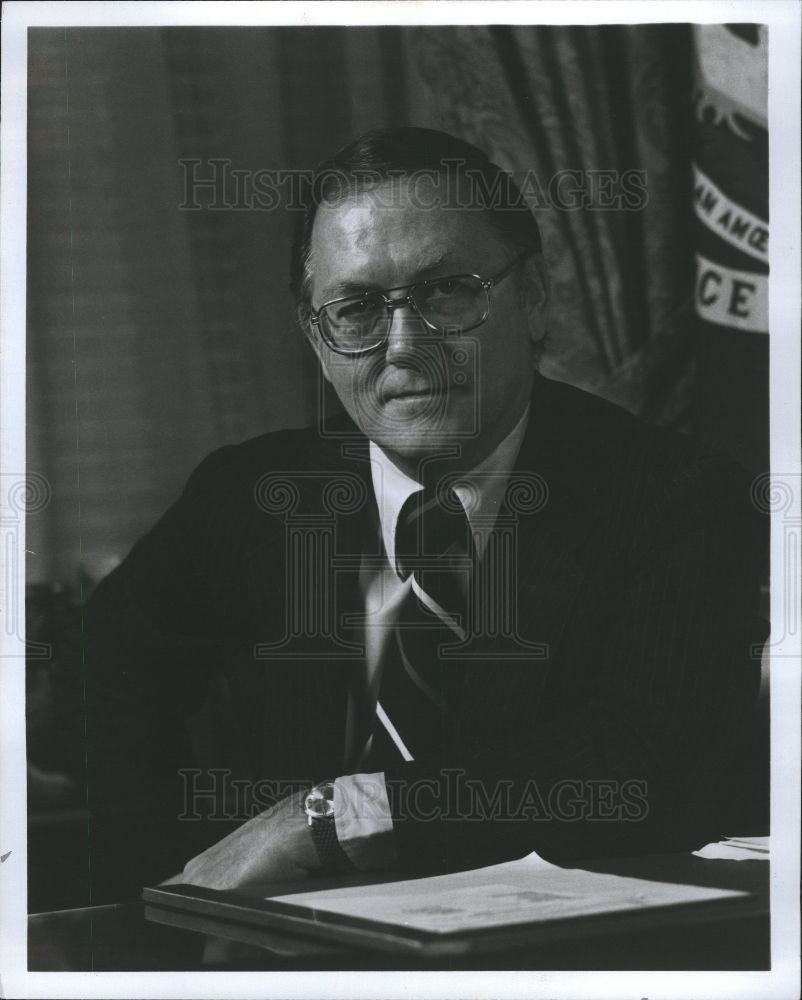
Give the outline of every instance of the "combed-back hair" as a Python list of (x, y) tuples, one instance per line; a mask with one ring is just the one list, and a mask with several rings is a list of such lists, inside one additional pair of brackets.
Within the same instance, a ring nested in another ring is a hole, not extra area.
[(540, 252), (542, 245), (538, 225), (521, 192), (510, 174), (494, 163), (478, 147), (445, 132), (417, 127), (369, 130), (318, 165), (302, 192), (302, 211), (295, 234), (290, 263), (290, 287), (301, 321), (309, 317), (310, 301), (311, 265), (310, 254), (312, 232), (317, 211), (321, 204), (335, 204), (357, 191), (374, 188), (391, 179), (425, 173), (441, 182), (441, 206), (485, 211), (501, 237), (513, 250)]

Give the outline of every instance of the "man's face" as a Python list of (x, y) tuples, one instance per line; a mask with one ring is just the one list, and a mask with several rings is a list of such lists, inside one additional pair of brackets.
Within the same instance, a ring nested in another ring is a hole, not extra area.
[[(506, 436), (519, 419), (531, 393), (536, 342), (545, 332), (523, 270), (532, 263), (524, 262), (490, 292), (490, 314), (483, 324), (468, 332), (453, 331), (445, 335), (432, 332), (406, 303), (395, 309), (387, 343), (369, 354), (350, 358), (333, 352), (314, 330), (311, 338), (326, 375), (353, 421), (371, 439), (407, 467), (457, 447), (462, 460), (471, 466), (482, 459)], [(317, 214), (311, 240), (311, 305), (316, 310), (327, 301), (367, 290), (394, 289), (441, 276), (470, 273), (486, 278), (496, 276), (516, 255), (506, 246), (483, 211), (447, 208), (437, 204), (437, 192), (432, 182), (412, 184), (404, 177), (373, 191), (358, 193), (334, 206), (322, 205)]]

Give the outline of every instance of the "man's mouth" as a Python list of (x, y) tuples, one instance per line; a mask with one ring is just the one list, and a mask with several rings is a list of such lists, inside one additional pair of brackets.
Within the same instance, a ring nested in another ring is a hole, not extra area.
[(388, 390), (385, 393), (385, 400), (404, 399), (427, 398), (436, 395), (440, 395), (442, 391), (438, 389), (427, 386), (421, 387), (412, 387)]

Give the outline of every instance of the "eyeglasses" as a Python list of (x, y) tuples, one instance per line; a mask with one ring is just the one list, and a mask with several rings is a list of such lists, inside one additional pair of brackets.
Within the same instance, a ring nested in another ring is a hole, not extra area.
[[(368, 291), (326, 302), (310, 313), (310, 321), (333, 351), (343, 355), (362, 355), (382, 347), (388, 339), (394, 310), (407, 304), (431, 331), (438, 333), (466, 332), (479, 326), (488, 318), (491, 306), (490, 290), (515, 270), (519, 263), (534, 252), (530, 249), (519, 255), (494, 277), (485, 279), (475, 274), (463, 274), (444, 276), (414, 284), (380, 291)], [(406, 292), (402, 297), (390, 299), (390, 293)]]

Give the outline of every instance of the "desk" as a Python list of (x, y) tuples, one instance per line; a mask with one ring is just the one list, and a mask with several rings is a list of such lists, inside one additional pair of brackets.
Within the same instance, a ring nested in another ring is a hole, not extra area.
[(770, 968), (770, 923), (768, 911), (768, 861), (704, 861), (691, 855), (670, 855), (665, 857), (625, 859), (592, 866), (594, 870), (653, 879), (750, 891), (755, 904), (703, 924), (682, 924), (682, 918), (659, 929), (587, 937), (566, 942), (544, 944), (465, 959), (425, 963), (367, 952), (263, 930), (249, 943), (242, 941), (242, 927), (236, 929), (237, 942), (227, 937), (225, 925), (199, 921), (196, 930), (181, 929), (145, 919), (145, 904), (133, 903), (32, 915), (29, 919), (29, 968), (33, 971), (158, 971), (232, 969), (290, 970), (295, 969), (446, 969), (683, 970), (764, 970)]

